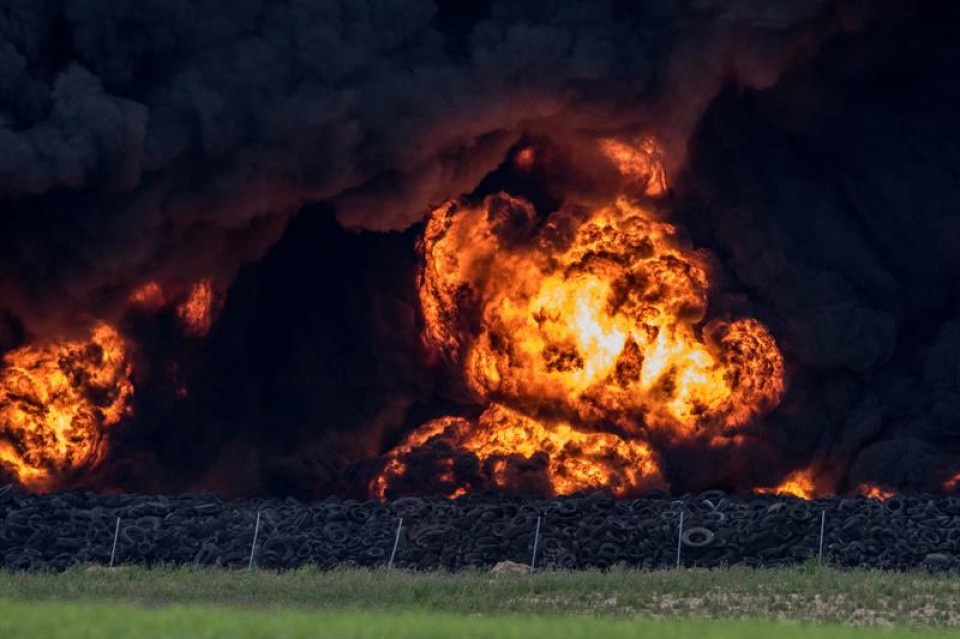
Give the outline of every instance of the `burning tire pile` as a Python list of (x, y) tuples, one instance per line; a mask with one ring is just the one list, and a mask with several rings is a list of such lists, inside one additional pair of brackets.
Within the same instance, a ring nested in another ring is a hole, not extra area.
[(675, 567), (678, 559), (686, 567), (750, 566), (769, 567), (796, 564), (818, 556), (822, 523), (824, 561), (838, 567), (951, 570), (960, 569), (960, 499), (898, 496), (882, 502), (863, 498), (806, 501), (768, 496), (731, 496), (717, 491), (675, 499), (657, 495), (638, 500), (617, 501), (602, 493), (554, 500), (537, 500), (485, 495), (456, 499), (402, 498), (388, 504), (332, 499), (310, 504), (289, 500), (223, 501), (209, 494), (169, 497), (76, 493), (24, 496), (9, 487), (0, 489), (0, 567), (20, 571), (63, 570), (78, 563), (123, 564), (242, 568), (253, 559), (260, 568), (282, 570), (313, 564), (325, 569), (342, 565), (385, 566), (396, 542), (395, 567), (418, 570), (484, 568), (505, 560), (530, 563), (539, 519), (536, 566), (548, 569), (606, 568), (617, 564), (652, 569)]

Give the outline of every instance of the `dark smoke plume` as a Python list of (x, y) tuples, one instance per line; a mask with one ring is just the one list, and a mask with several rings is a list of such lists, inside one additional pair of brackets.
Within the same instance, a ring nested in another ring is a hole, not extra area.
[(278, 238), (289, 216), (307, 201), (332, 201), (344, 225), (375, 230), (402, 229), (419, 220), (427, 206), (473, 188), (523, 134), (544, 130), (561, 137), (656, 124), (679, 162), (690, 128), (725, 81), (760, 87), (774, 82), (785, 65), (810, 52), (829, 34), (849, 26), (843, 8), (818, 1), (791, 1), (773, 10), (758, 2), (644, 3), (636, 7), (595, 2), (479, 3), (472, 17), (454, 3), (439, 8), (423, 0), (376, 2), (302, 0), (282, 3), (247, 0), (226, 3), (177, 0), (9, 0), (0, 14), (0, 195), (3, 199), (0, 301), (33, 331), (69, 330), (79, 314), (110, 315), (121, 311), (118, 299), (142, 280), (213, 276), (225, 287), (240, 264), (259, 257)]

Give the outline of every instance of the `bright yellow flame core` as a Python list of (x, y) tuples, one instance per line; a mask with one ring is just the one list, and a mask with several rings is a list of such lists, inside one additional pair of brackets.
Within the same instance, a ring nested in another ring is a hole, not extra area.
[(795, 471), (786, 477), (780, 484), (775, 487), (754, 489), (757, 493), (766, 494), (772, 494), (784, 496), (792, 496), (804, 499), (811, 499), (817, 496), (818, 492), (814, 475), (813, 470), (808, 468)]
[(105, 431), (128, 412), (133, 389), (124, 340), (110, 325), (100, 323), (94, 327), (89, 339), (22, 347), (5, 354), (0, 372), (0, 464), (30, 490), (52, 489), (64, 475), (96, 466), (102, 460), (106, 450)]
[[(429, 346), (463, 368), (469, 388), (480, 401), (494, 400), (515, 407), (549, 403), (579, 422), (592, 424), (632, 416), (630, 423), (669, 429), (681, 435), (740, 426), (779, 403), (783, 388), (783, 363), (771, 334), (753, 318), (702, 323), (707, 305), (707, 271), (702, 255), (679, 244), (674, 226), (654, 220), (638, 205), (623, 198), (586, 216), (563, 244), (546, 241), (542, 236), (517, 248), (506, 245), (492, 211), (510, 209), (505, 215), (533, 219), (532, 205), (521, 199), (500, 194), (475, 207), (447, 204), (432, 213), (423, 240), (426, 262), (420, 292)], [(476, 315), (475, 330), (464, 324)]]
[[(402, 456), (436, 436), (474, 453), (483, 461), (506, 450), (529, 457), (539, 451), (550, 456), (548, 476), (556, 494), (601, 487), (624, 493), (660, 473), (649, 444), (654, 430), (661, 441), (730, 435), (779, 403), (784, 390), (782, 357), (772, 336), (755, 318), (706, 320), (708, 283), (706, 256), (681, 241), (676, 227), (657, 219), (641, 202), (667, 190), (663, 172), (649, 142), (633, 146), (614, 140), (602, 140), (599, 146), (624, 178), (623, 192), (601, 205), (566, 205), (542, 220), (527, 200), (500, 192), (475, 205), (450, 201), (430, 213), (420, 248), (424, 260), (418, 292), (425, 319), (424, 340), (428, 348), (461, 373), (466, 390), (487, 410), (476, 424), (449, 417), (425, 425), (387, 455), (386, 470), (371, 484), (372, 493), (383, 496), (391, 478), (404, 474)], [(582, 451), (572, 454), (571, 441)]]

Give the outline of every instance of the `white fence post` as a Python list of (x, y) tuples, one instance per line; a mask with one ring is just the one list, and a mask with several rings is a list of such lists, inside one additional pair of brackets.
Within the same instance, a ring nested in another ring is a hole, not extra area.
[(818, 554), (819, 560), (819, 564), (822, 568), (823, 562), (823, 549), (825, 529), (825, 525), (826, 513), (824, 509), (821, 513), (821, 525), (820, 529), (819, 550)]
[(535, 536), (531, 561), (530, 570), (531, 574), (535, 572), (536, 568), (536, 559), (539, 541), (540, 532), (541, 526), (541, 516), (538, 515), (537, 523), (536, 525)]
[(116, 553), (121, 520), (119, 516), (116, 522), (114, 539), (111, 554), (110, 564), (110, 568), (113, 568), (115, 564)]
[(399, 521), (395, 537), (395, 540), (388, 563), (387, 570), (388, 574), (391, 571), (394, 561), (401, 533), (402, 526), (403, 522), (402, 516)]
[(262, 513), (258, 512), (255, 527), (255, 529), (248, 566), (248, 570), (252, 570), (254, 563), (256, 548), (257, 544), (260, 525), (261, 518), (261, 514)]
[(678, 570), (681, 566), (681, 555), (682, 547), (683, 531), (684, 515), (684, 511), (681, 509), (680, 513), (678, 539), (676, 561), (676, 567)]

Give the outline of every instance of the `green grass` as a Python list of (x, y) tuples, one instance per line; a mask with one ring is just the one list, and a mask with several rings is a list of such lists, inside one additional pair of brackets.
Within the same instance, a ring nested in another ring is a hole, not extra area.
[(442, 612), (472, 615), (557, 615), (615, 619), (765, 619), (823, 623), (941, 627), (960, 627), (960, 581), (952, 577), (917, 573), (907, 574), (803, 568), (755, 570), (743, 568), (646, 572), (626, 570), (505, 576), (498, 578), (486, 573), (408, 573), (397, 571), (346, 569), (328, 572), (306, 569), (284, 573), (210, 570), (79, 567), (62, 574), (17, 574), (0, 572), (0, 603), (10, 606), (41, 602), (73, 602), (159, 606), (193, 605), (337, 612), (360, 610), (396, 613)]
[(147, 609), (121, 605), (95, 604), (2, 602), (0, 606), (0, 635), (6, 639), (72, 639), (109, 637), (113, 639), (155, 639), (205, 637), (228, 637), (232, 639), (286, 638), (363, 639), (383, 638), (398, 639), (536, 639), (614, 637), (625, 639), (769, 639), (850, 639), (887, 638), (937, 639), (957, 636), (942, 630), (917, 630), (861, 628), (774, 623), (766, 621), (732, 621), (712, 622), (693, 620), (660, 622), (583, 617), (567, 618), (552, 616), (467, 616), (433, 612), (327, 612), (221, 609), (182, 607)]

